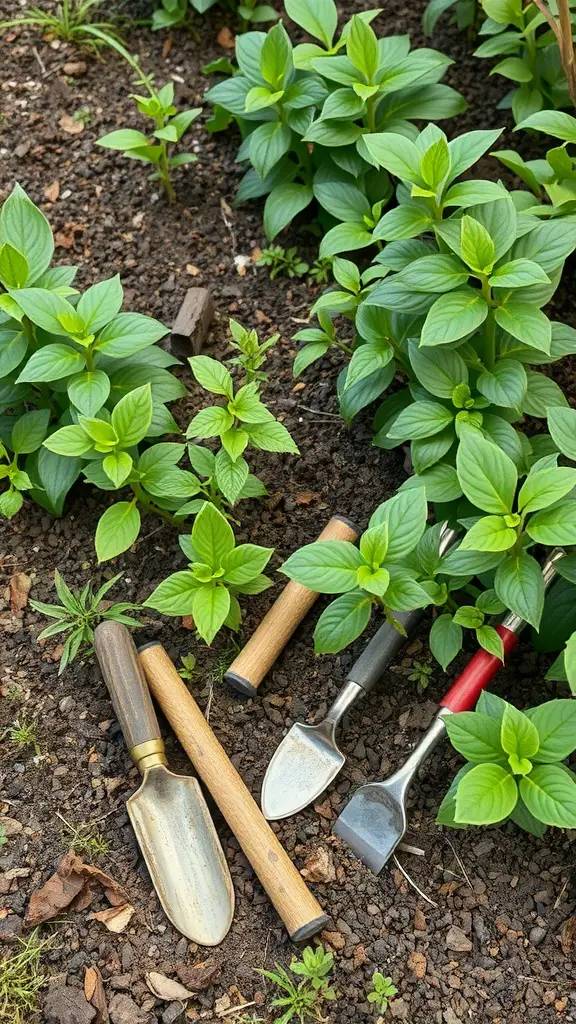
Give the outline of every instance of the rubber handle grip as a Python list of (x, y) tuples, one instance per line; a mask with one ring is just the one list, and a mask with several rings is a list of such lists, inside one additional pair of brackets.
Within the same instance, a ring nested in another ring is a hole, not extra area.
[(129, 750), (143, 743), (162, 738), (146, 681), (131, 634), (125, 625), (111, 620), (105, 620), (96, 627), (94, 634), (94, 647), (106, 685), (110, 695), (116, 716), (120, 724), (126, 744)]
[(192, 697), (161, 644), (150, 644), (140, 650), (140, 657), (152, 694), (162, 709), (182, 745), (236, 837), (293, 940), (303, 942), (328, 924), (328, 918), (265, 819), (255, 801)]
[(425, 615), (421, 609), (406, 613), (398, 613), (394, 616), (403, 626), (408, 636), (404, 636), (393, 626), (386, 622), (381, 626), (352, 667), (346, 678), (346, 682), (353, 682), (362, 687), (366, 694), (370, 692), (376, 684), (391, 661), (402, 648)]
[[(502, 666), (502, 661), (497, 657), (480, 648), (471, 659), (463, 671), (454, 682), (441, 701), (441, 706), (454, 713), (474, 709), (481, 692), (489, 683)], [(500, 625), (495, 628), (503, 640), (505, 658), (514, 651), (518, 643), (518, 636), (504, 626)]]
[[(232, 663), (224, 677), (233, 689), (248, 696), (255, 696), (259, 686), (297, 628), (318, 598), (319, 594), (294, 581), (290, 581), (274, 603), (242, 650)], [(335, 540), (355, 542), (360, 534), (358, 528), (344, 517), (334, 516), (320, 534), (318, 541), (331, 541)]]

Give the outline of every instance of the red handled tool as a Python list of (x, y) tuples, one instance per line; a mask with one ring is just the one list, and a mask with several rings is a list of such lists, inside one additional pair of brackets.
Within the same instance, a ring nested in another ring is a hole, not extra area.
[[(418, 769), (446, 733), (445, 718), (453, 713), (469, 710), (474, 707), (481, 692), (490, 682), (502, 664), (499, 658), (481, 649), (475, 654), (442, 699), (440, 709), (429, 728), (401, 768), (386, 780), (362, 786), (354, 795), (336, 821), (334, 831), (371, 870), (378, 874), (403, 838), (407, 826), (406, 799), (409, 788)], [(512, 613), (508, 613), (497, 629), (503, 641), (505, 657), (512, 653), (518, 642), (518, 637), (527, 622)], [(554, 550), (542, 570), (546, 588), (555, 576), (555, 564), (565, 553), (561, 550)]]

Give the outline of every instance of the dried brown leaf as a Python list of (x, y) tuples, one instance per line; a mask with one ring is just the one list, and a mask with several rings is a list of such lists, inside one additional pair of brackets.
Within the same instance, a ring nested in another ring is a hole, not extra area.
[(98, 921), (104, 924), (109, 931), (116, 933), (122, 933), (128, 925), (135, 911), (132, 905), (126, 903), (118, 906), (113, 906), (104, 910), (90, 914), (89, 919)]
[(51, 185), (47, 186), (44, 190), (44, 195), (47, 200), (51, 202), (56, 202), (59, 196), (60, 192), (60, 184), (58, 180), (55, 180)]
[(24, 573), (15, 573), (10, 580), (10, 606), (13, 615), (18, 616), (26, 606), (28, 602), (28, 597), (31, 586), (31, 578)]
[(61, 129), (68, 134), (75, 135), (82, 133), (84, 130), (84, 125), (81, 120), (77, 120), (69, 114), (63, 114), (58, 123)]
[(32, 927), (53, 919), (67, 909), (77, 911), (86, 909), (94, 897), (92, 883), (96, 883), (103, 888), (110, 903), (116, 906), (128, 903), (127, 892), (100, 868), (85, 864), (73, 851), (69, 851), (62, 859), (56, 871), (43, 886), (31, 894), (25, 922)]
[(94, 1019), (93, 1024), (109, 1024), (109, 1016), (102, 977), (101, 973), (97, 967), (86, 968), (84, 983), (84, 993), (87, 1000), (94, 1008), (97, 1012), (96, 1018)]
[(194, 994), (178, 982), (158, 972), (149, 972), (146, 976), (146, 982), (151, 992), (159, 999), (170, 1002), (176, 1000), (184, 1001), (192, 997)]
[(569, 955), (576, 938), (576, 916), (572, 916), (564, 921), (561, 928), (560, 933), (561, 946), (565, 955)]

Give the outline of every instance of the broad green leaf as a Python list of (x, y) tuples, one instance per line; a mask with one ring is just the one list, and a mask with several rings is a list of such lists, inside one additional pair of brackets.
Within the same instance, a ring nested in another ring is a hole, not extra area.
[(234, 536), (231, 526), (223, 515), (209, 501), (197, 516), (194, 522), (191, 537), (193, 546), (200, 560), (214, 569), (222, 568), (224, 557), (234, 549)]
[(550, 279), (541, 267), (535, 262), (525, 259), (516, 259), (499, 266), (493, 272), (488, 282), (492, 287), (509, 288), (520, 288), (541, 283), (549, 283)]
[(111, 321), (120, 311), (123, 299), (123, 290), (119, 275), (97, 283), (88, 289), (80, 298), (76, 308), (86, 325), (87, 331), (95, 333)]
[(453, 422), (454, 416), (453, 411), (440, 404), (426, 401), (417, 401), (402, 411), (388, 431), (389, 436), (400, 440), (425, 438), (439, 432)]
[(140, 529), (140, 513), (135, 503), (124, 501), (113, 505), (104, 512), (98, 523), (95, 536), (95, 545), (98, 561), (100, 563), (115, 557), (130, 548), (138, 536)]
[(233, 504), (239, 497), (248, 478), (249, 468), (246, 460), (240, 457), (234, 461), (225, 449), (221, 448), (217, 454), (214, 467), (217, 484), (227, 500)]
[(10, 245), (25, 257), (28, 267), (30, 281), (34, 282), (49, 266), (54, 250), (54, 245), (51, 228), (45, 216), (32, 202), (18, 183), (4, 202), (0, 211), (0, 241)]
[(501, 743), (500, 724), (496, 719), (480, 711), (469, 711), (447, 716), (445, 724), (448, 735), (453, 747), (469, 761), (479, 764), (484, 763), (502, 763), (506, 760), (504, 751)]
[(264, 209), (264, 230), (268, 239), (272, 240), (303, 210), (309, 205), (313, 198), (312, 189), (306, 185), (295, 183), (288, 183), (280, 185), (273, 189), (267, 197)]
[(538, 750), (539, 742), (537, 729), (531, 720), (511, 704), (506, 704), (500, 730), (500, 738), (502, 747), (508, 756), (510, 767), (514, 774), (526, 775), (531, 769), (531, 759)]
[(451, 614), (445, 613), (434, 620), (429, 636), (430, 650), (445, 672), (449, 665), (461, 650), (463, 637), (462, 628), (454, 622)]
[(488, 313), (488, 305), (477, 290), (468, 287), (441, 295), (433, 304), (429, 311), (422, 329), (421, 346), (444, 345), (464, 337), (476, 330), (484, 321)]
[(120, 488), (126, 480), (132, 470), (133, 462), (132, 458), (127, 452), (119, 451), (114, 451), (105, 457), (102, 463), (102, 468), (116, 488)]
[(526, 526), (526, 531), (531, 538), (538, 543), (553, 546), (567, 546), (576, 545), (576, 502), (570, 500), (559, 506), (547, 508), (530, 518)]
[(24, 332), (9, 330), (3, 330), (0, 326), (0, 379), (4, 378), (20, 365), (26, 354), (28, 347), (28, 340)]
[(112, 416), (112, 424), (121, 445), (126, 448), (135, 445), (145, 437), (150, 426), (153, 410), (151, 388), (148, 384), (135, 389), (124, 396), (113, 409)]
[(274, 549), (252, 544), (243, 544), (236, 547), (225, 556), (222, 566), (225, 570), (223, 578), (225, 582), (231, 585), (241, 585), (249, 582), (261, 574), (272, 556)]
[(358, 15), (354, 15), (350, 21), (346, 41), (346, 49), (347, 55), (357, 69), (363, 73), (369, 82), (373, 81), (379, 65), (378, 45), (374, 30)]
[(370, 598), (364, 592), (356, 590), (350, 593), (346, 593), (339, 597), (326, 608), (318, 620), (314, 633), (314, 648), (316, 653), (336, 653), (354, 641), (364, 630), (370, 621), (372, 606)]
[(192, 615), (192, 609), (193, 597), (199, 583), (188, 569), (173, 574), (161, 582), (144, 602), (144, 606), (152, 608), (161, 613), (171, 615)]
[(475, 433), (473, 438), (466, 434), (460, 441), (457, 456), (457, 470), (459, 480), (465, 495), (475, 506), (489, 513), (506, 514), (511, 512), (517, 483), (517, 472), (514, 463), (497, 445)]
[(27, 281), (29, 276), (29, 270), (27, 261), (24, 255), (7, 242), (0, 246), (0, 280), (6, 288), (12, 288), (16, 289), (25, 287)]
[(261, 179), (265, 178), (282, 157), (290, 148), (292, 137), (292, 132), (288, 125), (278, 120), (261, 124), (250, 136), (250, 159)]
[[(419, 471), (415, 476), (408, 479), (402, 487), (406, 490), (422, 486), (425, 490), (427, 500), (431, 502), (450, 502), (456, 500), (462, 496), (462, 489), (458, 480), (457, 473), (453, 466), (440, 462), (423, 471)], [(413, 442), (411, 451), (413, 455), (414, 444), (419, 442)]]
[(576, 470), (563, 467), (552, 467), (540, 470), (533, 468), (523, 484), (518, 496), (518, 507), (520, 511), (526, 513), (546, 508), (568, 494), (576, 485)]
[(413, 261), (407, 268), (402, 271), (400, 281), (409, 288), (413, 288), (417, 291), (442, 293), (450, 291), (466, 283), (469, 276), (468, 270), (455, 256), (448, 254), (437, 254), (433, 255), (427, 255)]
[(223, 407), (212, 406), (201, 410), (194, 416), (187, 429), (186, 434), (187, 438), (207, 438), (221, 435), (231, 428), (233, 421), (232, 415)]
[(576, 142), (576, 118), (569, 114), (558, 110), (542, 110), (531, 115), (517, 125), (515, 130), (526, 129), (533, 129), (567, 142)]
[(141, 148), (148, 145), (148, 137), (141, 132), (133, 129), (119, 129), (103, 136), (95, 142), (104, 148), (108, 148), (116, 150), (127, 151)]
[(338, 18), (336, 4), (331, 0), (285, 0), (284, 6), (288, 16), (314, 38), (318, 39), (328, 48), (332, 47), (333, 38), (336, 31)]
[(415, 204), (405, 204), (388, 211), (380, 220), (373, 231), (373, 239), (391, 241), (412, 239), (428, 229), (431, 225), (432, 219), (428, 211)]
[(192, 615), (197, 631), (209, 646), (214, 637), (224, 623), (229, 613), (230, 607), (230, 594), (226, 588), (216, 585), (199, 586), (193, 595), (192, 604)]
[(12, 451), (17, 455), (30, 453), (36, 451), (41, 445), (46, 435), (50, 418), (50, 409), (40, 409), (30, 411), (19, 417), (12, 429), (11, 442)]
[(520, 794), (529, 811), (539, 820), (548, 825), (563, 828), (576, 828), (576, 780), (573, 774), (564, 769), (561, 765), (543, 764), (534, 768), (531, 773), (520, 781)]
[(464, 550), (460, 547), (455, 551), (450, 553), (442, 559), (441, 572), (453, 576), (472, 576), (491, 571), (503, 561), (503, 554), (499, 552), (479, 552)]
[(476, 637), (480, 645), (490, 654), (500, 659), (504, 663), (504, 647), (502, 639), (494, 627), (488, 625), (484, 625), (476, 630)]
[(384, 522), (388, 523), (388, 545), (387, 560), (392, 561), (399, 560), (414, 550), (423, 534), (425, 529), (428, 510), (425, 489), (421, 487), (405, 492), (400, 492), (380, 505), (373, 514), (369, 523), (369, 527), (377, 526)]
[(560, 406), (567, 407), (567, 401), (560, 387), (550, 378), (543, 374), (527, 369), (527, 376), (528, 388), (522, 406), (522, 411), (529, 415), (545, 419), (549, 414), (551, 409)]
[(420, 176), (420, 162), (421, 156), (416, 144), (404, 136), (390, 132), (364, 135), (364, 143), (373, 159), (377, 164), (396, 176), (402, 181), (406, 181), (418, 185), (424, 184)]
[(16, 383), (54, 381), (67, 377), (83, 369), (85, 362), (85, 356), (80, 352), (67, 345), (58, 343), (46, 345), (34, 352), (29, 359), (17, 378)]
[(106, 356), (116, 359), (123, 359), (153, 345), (168, 333), (168, 329), (158, 321), (142, 314), (128, 312), (119, 314), (101, 330), (97, 334), (95, 348), (102, 351)]
[(451, 172), (452, 178), (458, 177), (494, 145), (502, 133), (503, 129), (479, 130), (467, 132), (458, 136), (448, 143), (451, 157)]
[(343, 223), (331, 228), (324, 236), (320, 245), (319, 257), (329, 257), (342, 252), (355, 251), (373, 244), (373, 237), (369, 230), (359, 224), (353, 223)]
[(547, 418), (548, 420), (548, 428), (555, 443), (562, 453), (572, 460), (576, 461), (576, 410), (567, 407), (557, 406), (549, 409)]
[(320, 593), (337, 594), (351, 591), (357, 588), (356, 574), (363, 561), (361, 554), (352, 543), (344, 541), (319, 541), (304, 546), (292, 554), (280, 568), (281, 572), (305, 586)]
[(461, 220), (461, 233), (460, 254), (467, 265), (473, 270), (480, 273), (487, 274), (491, 272), (495, 258), (495, 246), (487, 230), (481, 223), (471, 216), (464, 215)]
[(510, 359), (500, 359), (494, 365), (491, 371), (486, 371), (480, 374), (477, 383), (478, 390), (494, 405), (510, 408), (520, 407), (524, 398), (527, 388), (527, 378), (525, 369), (521, 363)]
[(93, 448), (92, 440), (80, 425), (72, 425), (66, 426), (57, 430), (44, 441), (44, 447), (50, 451), (58, 455), (77, 457), (81, 456)]
[(273, 452), (286, 452), (294, 454), (300, 454), (298, 449), (289, 432), (283, 424), (273, 419), (262, 423), (251, 423), (245, 425), (251, 444), (261, 450)]
[[(62, 320), (70, 319), (70, 323), (74, 322), (77, 317), (75, 309), (66, 299), (52, 291), (36, 287), (19, 289), (13, 296), (24, 313), (34, 324), (53, 334), (59, 335), (68, 334), (67, 330), (62, 326)], [(77, 333), (74, 329), (71, 333)]]
[(455, 818), (457, 822), (480, 825), (493, 824), (502, 821), (511, 814), (518, 800), (518, 788), (512, 774), (499, 764), (491, 763), (477, 765), (463, 777), (458, 787), (456, 798), (456, 811)]
[(496, 308), (495, 315), (496, 321), (500, 327), (527, 346), (549, 353), (551, 344), (551, 324), (547, 316), (541, 311), (528, 303), (511, 299), (503, 305)]
[[(466, 825), (455, 822), (456, 800), (456, 795), (459, 783), (466, 774), (473, 769), (474, 765), (470, 763), (463, 766), (456, 774), (438, 809), (436, 817), (436, 823), (448, 826), (454, 828), (465, 828)], [(429, 1), (434, 3), (434, 0)]]
[(530, 555), (525, 552), (509, 556), (497, 567), (494, 585), (499, 597), (508, 608), (517, 615), (531, 624), (538, 631), (544, 604), (544, 585), (540, 564)]
[(559, 266), (576, 247), (576, 233), (575, 228), (576, 218), (573, 214), (565, 217), (542, 222), (515, 242), (512, 252), (512, 258), (518, 258), (522, 257), (537, 262), (548, 275)]
[(106, 373), (101, 370), (85, 370), (69, 378), (67, 385), (68, 396), (75, 407), (83, 414), (87, 416), (95, 416), (104, 405), (108, 398), (110, 391), (110, 381)]
[(411, 362), (419, 382), (432, 394), (443, 399), (451, 399), (454, 390), (459, 384), (468, 382), (468, 371), (464, 361), (458, 352), (448, 349), (442, 351), (419, 349), (415, 343), (411, 342), (409, 348)]
[(576, 739), (576, 701), (572, 699), (558, 699), (546, 702), (527, 712), (538, 733), (539, 745), (537, 752), (533, 755), (532, 760), (537, 763), (549, 763), (562, 761), (572, 753), (575, 747)]
[(220, 361), (207, 356), (198, 355), (192, 357), (188, 360), (194, 376), (200, 385), (207, 390), (215, 394), (223, 395), (232, 400), (234, 392), (232, 379), (228, 370)]
[(491, 515), (482, 518), (469, 529), (461, 543), (460, 550), (484, 551), (505, 551), (511, 548), (517, 540), (517, 532), (506, 525), (505, 518), (501, 516)]

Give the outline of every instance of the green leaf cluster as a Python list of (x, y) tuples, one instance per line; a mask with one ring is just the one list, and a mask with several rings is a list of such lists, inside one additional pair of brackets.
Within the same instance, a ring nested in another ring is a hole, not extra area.
[(109, 590), (121, 579), (121, 572), (108, 580), (95, 592), (92, 579), (82, 589), (75, 592), (69, 588), (57, 569), (54, 575), (55, 588), (61, 604), (48, 604), (31, 599), (29, 603), (34, 610), (56, 621), (44, 628), (38, 636), (39, 641), (56, 635), (67, 634), (60, 660), (58, 675), (62, 674), (67, 665), (71, 664), (80, 653), (86, 658), (93, 650), (94, 629), (101, 620), (113, 620), (134, 629), (141, 624), (125, 613), (138, 610), (141, 606), (127, 602), (111, 604), (107, 601), (103, 604), (104, 599)]
[(225, 516), (209, 503), (205, 503), (195, 519), (190, 536), (184, 534), (179, 538), (181, 547), (189, 563), (188, 569), (173, 573), (159, 584), (143, 604), (167, 615), (192, 617), (198, 633), (209, 645), (222, 626), (237, 630), (242, 622), (238, 595), (257, 594), (271, 586), (271, 580), (262, 573), (274, 550), (250, 543), (236, 545), (233, 531)]
[(296, 247), (285, 248), (278, 245), (263, 248), (255, 261), (257, 266), (263, 266), (269, 268), (269, 274), (271, 281), (280, 276), (286, 276), (290, 278), (301, 277), (309, 271), (310, 267), (308, 263), (301, 258)]
[(275, 346), (280, 336), (277, 332), (265, 341), (260, 343), (256, 329), (248, 330), (231, 317), (229, 323), (230, 332), (232, 336), (231, 347), (240, 354), (228, 360), (230, 365), (239, 367), (243, 370), (245, 377), (245, 382), (249, 383), (255, 380), (263, 382), (269, 380), (269, 375), (260, 368), (266, 363), (267, 357), (266, 353)]
[[(160, 322), (138, 313), (122, 312), (123, 290), (118, 276), (99, 282), (80, 294), (73, 284), (77, 267), (50, 267), (55, 244), (49, 222), (17, 184), (0, 210), (0, 440), (3, 446), (0, 474), (9, 484), (0, 497), (0, 512), (12, 516), (22, 504), (22, 490), (49, 511), (60, 516), (67, 493), (81, 472), (83, 455), (95, 448), (95, 439), (79, 442), (86, 435), (79, 422), (108, 421), (98, 428), (100, 444), (112, 441), (112, 416), (118, 422), (123, 413), (115, 409), (132, 394), (147, 395), (146, 438), (154, 438), (178, 428), (165, 404), (185, 395), (185, 388), (167, 369), (177, 361), (155, 345), (168, 331)], [(60, 454), (50, 447), (50, 437), (64, 427), (79, 443)], [(102, 461), (102, 447), (96, 455)]]
[(274, 971), (258, 969), (260, 974), (281, 990), (284, 994), (272, 1000), (271, 1007), (283, 1010), (277, 1024), (286, 1024), (295, 1019), (304, 1024), (309, 1020), (323, 1021), (322, 1006), (323, 1001), (333, 1001), (337, 998), (335, 990), (330, 984), (328, 976), (334, 967), (333, 954), (324, 950), (321, 944), (314, 948), (306, 947), (303, 952), (301, 961), (293, 957), (290, 967), (290, 971), (303, 979), (297, 985), (287, 970), (276, 962)]
[[(561, 108), (572, 104), (556, 36), (542, 10), (534, 3), (523, 4), (520, 0), (479, 0), (486, 16), (478, 34), (485, 38), (473, 56), (490, 59), (499, 58), (489, 74), (504, 77), (512, 87), (499, 103), (500, 109), (511, 110), (515, 121), (520, 122), (545, 108)], [(556, 13), (554, 5), (551, 12)]]
[(239, 125), (243, 138), (237, 160), (250, 165), (235, 196), (238, 203), (265, 195), (264, 226), (267, 237), (271, 240), (315, 199), (321, 208), (323, 221), (330, 229), (322, 256), (371, 245), (373, 228), (391, 191), (388, 175), (378, 169), (365, 141), (373, 134), (391, 127), (411, 138), (416, 134), (412, 119), (449, 118), (466, 108), (462, 96), (439, 81), (452, 61), (437, 51), (425, 48), (411, 51), (409, 36), (377, 37), (370, 23), (380, 11), (374, 9), (352, 17), (338, 35), (338, 14), (335, 0), (285, 0), (286, 14), (316, 41), (293, 45), (284, 26), (280, 22), (267, 33), (249, 32), (236, 38), (236, 69), (232, 76), (212, 87), (206, 96), (216, 109), (208, 127), (211, 131), (227, 127), (232, 119)]
[(447, 716), (445, 724), (452, 745), (468, 761), (455, 778), (439, 809), (437, 822), (456, 827), (493, 824), (510, 819), (525, 830), (537, 836), (542, 835), (546, 827), (576, 828), (576, 776), (562, 763), (574, 750), (576, 731), (576, 702), (572, 700), (553, 700), (524, 712), (485, 690), (479, 698), (476, 710)]
[[(184, 26), (187, 21), (190, 8), (202, 15), (217, 4), (220, 0), (160, 0), (159, 6), (154, 10), (152, 18), (152, 29), (156, 30)], [(268, 4), (253, 0), (234, 0), (238, 16), (241, 31), (245, 31), (249, 24), (257, 24), (274, 20), (278, 17), (278, 12)], [(229, 0), (227, 6), (232, 2)]]
[(367, 1001), (375, 1005), (380, 1014), (386, 1014), (390, 1001), (398, 992), (397, 988), (393, 983), (391, 977), (383, 975), (381, 971), (375, 970), (372, 976), (370, 989), (367, 994)]
[(418, 558), (417, 549), (426, 529), (427, 507), (424, 488), (409, 493), (399, 493), (378, 507), (360, 540), (358, 548), (348, 541), (320, 541), (304, 546), (289, 557), (280, 569), (285, 575), (310, 589), (326, 594), (340, 594), (320, 616), (314, 634), (315, 652), (320, 653), (336, 653), (355, 640), (367, 627), (374, 607), (381, 609), (389, 621), (402, 631), (403, 627), (394, 614), (428, 606), (438, 597), (438, 588), (431, 577), (430, 566)]
[[(251, 478), (244, 452), (250, 447), (270, 452), (299, 454), (298, 449), (286, 427), (278, 421), (262, 401), (260, 394), (260, 381), (254, 378), (237, 389), (230, 373), (222, 363), (208, 356), (199, 355), (190, 358), (189, 362), (195, 378), (204, 389), (225, 399), (225, 404), (201, 409), (193, 418), (186, 431), (187, 438), (196, 440), (218, 438), (221, 446), (215, 457), (213, 475), (219, 489), (231, 505), (241, 497), (254, 496), (253, 487), (255, 478)], [(247, 484), (252, 493), (246, 493)], [(238, 327), (232, 329), (238, 334)]]
[(532, 114), (518, 124), (516, 130), (524, 129), (532, 131), (537, 131), (562, 140), (563, 145), (554, 147), (547, 151), (544, 158), (526, 161), (513, 150), (496, 151), (492, 154), (516, 174), (539, 199), (547, 198), (551, 207), (537, 207), (539, 214), (547, 212), (554, 217), (561, 217), (576, 212), (576, 158), (568, 152), (568, 145), (576, 143), (576, 117), (561, 111), (543, 110)]
[(121, 151), (125, 157), (154, 165), (154, 169), (149, 176), (150, 181), (160, 181), (170, 202), (175, 201), (175, 194), (171, 176), (171, 172), (179, 167), (195, 162), (198, 158), (192, 153), (183, 152), (175, 153), (173, 149), (201, 112), (201, 107), (179, 111), (174, 104), (174, 82), (169, 82), (160, 89), (156, 89), (148, 77), (142, 75), (143, 84), (147, 84), (149, 95), (145, 96), (133, 95), (139, 112), (153, 121), (154, 129), (147, 134), (135, 129), (117, 129), (97, 139), (97, 144), (104, 148)]
[(423, 28), (426, 35), (432, 35), (441, 16), (449, 10), (451, 14), (450, 22), (456, 24), (459, 29), (467, 29), (469, 33), (475, 29), (481, 13), (480, 0), (429, 0), (425, 8), (422, 21)]

